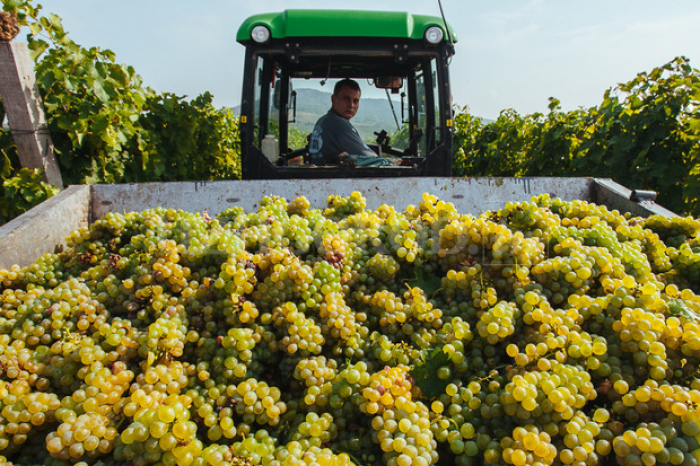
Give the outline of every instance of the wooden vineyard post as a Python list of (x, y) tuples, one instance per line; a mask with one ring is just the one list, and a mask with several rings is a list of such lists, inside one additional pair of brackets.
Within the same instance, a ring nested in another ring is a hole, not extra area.
[(16, 144), (21, 165), (27, 168), (44, 168), (43, 176), (45, 181), (63, 190), (63, 185), (59, 167), (53, 153), (53, 146), (46, 122), (42, 103), (34, 77), (33, 63), (30, 58), (27, 45), (23, 43), (0, 41), (0, 95), (7, 117), (13, 139)]

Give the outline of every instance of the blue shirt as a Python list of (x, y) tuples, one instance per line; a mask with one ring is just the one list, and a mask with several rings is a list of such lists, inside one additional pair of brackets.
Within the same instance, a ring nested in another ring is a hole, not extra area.
[(318, 120), (311, 135), (309, 146), (309, 153), (311, 157), (311, 163), (318, 165), (324, 165), (342, 152), (346, 152), (352, 156), (362, 156), (377, 157), (377, 154), (372, 151), (362, 139), (354, 126), (346, 119), (335, 112), (331, 109), (323, 116)]

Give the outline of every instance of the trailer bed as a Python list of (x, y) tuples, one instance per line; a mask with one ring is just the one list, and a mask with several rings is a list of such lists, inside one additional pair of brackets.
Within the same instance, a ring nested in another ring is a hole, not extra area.
[(398, 210), (420, 202), (423, 193), (434, 194), (444, 201), (453, 203), (460, 212), (477, 215), (485, 211), (499, 209), (509, 202), (525, 202), (535, 195), (546, 193), (567, 201), (578, 199), (605, 205), (609, 208), (645, 217), (653, 214), (675, 216), (672, 212), (651, 201), (634, 202), (634, 192), (608, 179), (579, 177), (575, 178), (532, 177), (516, 178), (482, 177), (478, 178), (418, 177), (414, 178), (358, 178), (299, 180), (251, 180), (122, 184), (110, 185), (72, 186), (17, 218), (0, 227), (0, 268), (8, 268), (15, 264), (26, 267), (42, 254), (59, 250), (65, 245), (65, 239), (73, 230), (84, 226), (110, 212), (139, 211), (160, 206), (194, 212), (208, 211), (211, 217), (230, 207), (240, 206), (249, 211), (257, 209), (259, 201), (266, 195), (282, 196), (290, 200), (304, 195), (314, 207), (324, 207), (329, 194), (348, 195), (354, 191), (360, 192), (367, 199), (367, 209), (375, 209), (382, 204), (392, 205)]

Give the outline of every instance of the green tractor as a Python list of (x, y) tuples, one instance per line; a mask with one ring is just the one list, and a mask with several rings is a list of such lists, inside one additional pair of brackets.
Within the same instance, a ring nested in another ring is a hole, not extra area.
[[(328, 10), (287, 10), (282, 12), (256, 15), (245, 20), (238, 30), (237, 39), (246, 49), (240, 117), (242, 172), (244, 179), (261, 179), (450, 176), (452, 161), (452, 109), (448, 67), (454, 52), (455, 34), (442, 18), (395, 12)], [(316, 166), (310, 163), (307, 137), (296, 128), (297, 111), (305, 106), (296, 89), (322, 86), (328, 79), (351, 78), (361, 83), (364, 97), (366, 88), (386, 93), (396, 122), (395, 132), (390, 137), (385, 128), (376, 128), (377, 139), (368, 145), (374, 152), (393, 161), (391, 166), (349, 168), (337, 165)]]

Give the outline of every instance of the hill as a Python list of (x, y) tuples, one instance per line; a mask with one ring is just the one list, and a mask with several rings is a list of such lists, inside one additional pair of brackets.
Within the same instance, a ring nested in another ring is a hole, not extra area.
[[(363, 139), (373, 141), (376, 137), (373, 132), (384, 129), (391, 134), (396, 130), (396, 123), (387, 99), (375, 98), (362, 98), (357, 115), (352, 119), (352, 123), (358, 130)], [(303, 134), (308, 134), (313, 130), (316, 120), (330, 109), (331, 103), (331, 93), (314, 89), (301, 88), (297, 90), (297, 107), (296, 122), (289, 125), (296, 128)], [(397, 118), (401, 119), (401, 105), (399, 101), (393, 100)], [(240, 107), (233, 107), (234, 114), (240, 114)]]
[[(374, 140), (374, 132), (384, 129), (390, 133), (396, 130), (396, 125), (388, 100), (379, 98), (362, 98), (357, 115), (352, 120), (353, 125), (357, 128), (364, 140)], [(331, 103), (331, 93), (312, 89), (297, 89), (297, 116), (295, 126), (304, 134), (311, 132), (317, 119), (329, 110)], [(401, 118), (400, 102), (394, 101), (395, 110), (399, 119)]]

